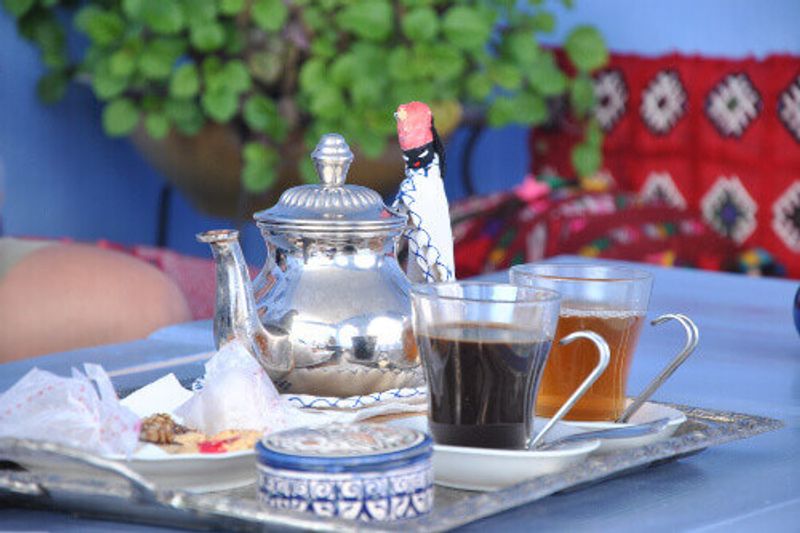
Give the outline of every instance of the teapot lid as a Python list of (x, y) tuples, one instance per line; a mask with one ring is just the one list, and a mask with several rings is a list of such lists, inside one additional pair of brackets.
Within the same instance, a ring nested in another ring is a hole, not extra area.
[(340, 134), (331, 133), (323, 135), (311, 156), (321, 183), (296, 186), (283, 192), (277, 204), (270, 208), (254, 214), (254, 219), (261, 225), (277, 226), (301, 230), (317, 231), (368, 230), (393, 229), (405, 225), (406, 219), (386, 206), (378, 193), (368, 187), (346, 184), (346, 175), (354, 156), (344, 138)]

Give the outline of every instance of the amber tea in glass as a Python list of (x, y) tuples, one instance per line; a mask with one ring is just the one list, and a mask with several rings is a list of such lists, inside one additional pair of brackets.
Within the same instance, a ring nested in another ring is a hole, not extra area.
[(607, 370), (564, 418), (569, 420), (604, 421), (617, 419), (625, 409), (627, 381), (635, 350), (645, 319), (653, 277), (647, 272), (627, 268), (590, 265), (529, 264), (511, 267), (511, 282), (516, 285), (555, 290), (563, 295), (554, 344), (542, 377), (536, 408), (537, 416), (551, 417), (595, 363), (596, 353), (591, 346), (579, 342), (564, 346), (556, 344), (558, 340), (576, 331), (589, 330), (596, 332), (606, 340), (611, 351), (611, 361)]

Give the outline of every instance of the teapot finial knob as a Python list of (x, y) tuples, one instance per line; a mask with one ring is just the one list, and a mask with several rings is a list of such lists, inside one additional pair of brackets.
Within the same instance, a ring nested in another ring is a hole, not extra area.
[(349, 167), (353, 159), (353, 155), (347, 143), (342, 135), (334, 133), (330, 133), (322, 136), (311, 156), (314, 162), (316, 170), (324, 187), (338, 187), (344, 185)]

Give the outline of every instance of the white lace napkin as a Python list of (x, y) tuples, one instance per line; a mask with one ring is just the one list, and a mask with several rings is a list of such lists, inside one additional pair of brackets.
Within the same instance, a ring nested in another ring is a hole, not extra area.
[(129, 455), (137, 448), (140, 426), (139, 417), (130, 409), (120, 404), (109, 378), (100, 365), (84, 364), (84, 374), (74, 368), (71, 377), (63, 377), (35, 368), (31, 370), (9, 389), (0, 396), (0, 437), (25, 438), (59, 443), (104, 455)]

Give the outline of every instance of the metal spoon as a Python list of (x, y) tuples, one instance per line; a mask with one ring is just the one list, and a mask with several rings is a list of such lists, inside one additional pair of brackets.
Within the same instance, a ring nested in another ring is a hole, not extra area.
[(670, 418), (661, 418), (650, 422), (633, 425), (629, 425), (579, 433), (569, 435), (541, 445), (531, 449), (534, 451), (542, 451), (555, 449), (567, 444), (581, 441), (599, 439), (623, 439), (634, 438), (660, 432), (670, 423)]

